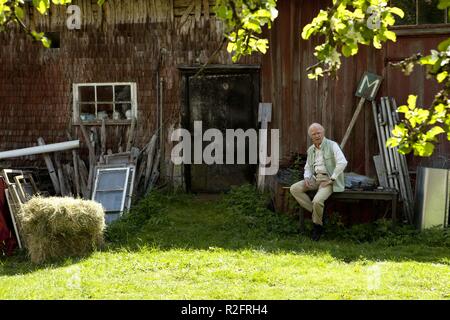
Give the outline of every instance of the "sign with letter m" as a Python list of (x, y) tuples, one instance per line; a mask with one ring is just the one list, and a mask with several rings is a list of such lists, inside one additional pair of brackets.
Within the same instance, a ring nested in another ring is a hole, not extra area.
[(371, 101), (375, 99), (378, 90), (381, 84), (383, 78), (380, 76), (367, 72), (365, 72), (359, 84), (355, 95), (359, 97), (365, 98), (366, 100)]

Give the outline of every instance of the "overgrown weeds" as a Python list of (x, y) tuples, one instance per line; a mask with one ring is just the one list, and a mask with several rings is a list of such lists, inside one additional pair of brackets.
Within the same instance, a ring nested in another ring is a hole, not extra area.
[[(209, 209), (213, 207), (222, 212), (223, 225), (216, 230), (223, 234), (228, 232), (233, 238), (237, 235), (247, 239), (288, 238), (298, 234), (298, 222), (293, 217), (270, 210), (271, 200), (270, 193), (260, 193), (255, 186), (248, 184), (233, 188), (223, 196), (221, 200), (207, 205)], [(450, 247), (450, 229), (431, 229), (420, 232), (410, 225), (397, 225), (393, 227), (390, 221), (383, 219), (370, 223), (347, 226), (343, 224), (339, 213), (334, 213), (326, 223), (326, 230), (323, 240), (357, 243), (371, 243), (383, 246), (419, 245), (434, 247)], [(111, 224), (106, 231), (106, 238), (109, 242), (122, 244), (140, 236), (140, 233), (150, 229), (169, 227), (175, 223), (170, 217), (170, 211), (177, 207), (189, 207), (194, 205), (194, 196), (180, 193), (175, 194), (162, 191), (154, 191), (137, 204), (119, 220)], [(306, 237), (312, 228), (311, 220), (306, 220)], [(204, 234), (208, 234), (207, 229)]]
[(115, 221), (106, 228), (106, 239), (111, 242), (116, 243), (122, 243), (133, 237), (141, 231), (141, 229), (150, 224), (155, 225), (165, 225), (169, 223), (169, 220), (167, 214), (169, 205), (178, 202), (186, 200), (189, 196), (185, 194), (175, 194), (162, 191), (152, 191), (149, 195), (142, 199), (128, 211), (124, 213), (121, 219)]
[(408, 245), (413, 244), (443, 247), (447, 246), (450, 247), (450, 229), (433, 228), (422, 231), (417, 230), (414, 226), (398, 224), (393, 226), (391, 220), (381, 219), (371, 223), (359, 224), (349, 226), (345, 226), (342, 222), (341, 217), (338, 213), (334, 213), (326, 225), (326, 232), (325, 239), (349, 241), (359, 243), (375, 243), (387, 246)]
[(232, 188), (223, 198), (220, 204), (224, 210), (226, 210), (234, 217), (237, 224), (242, 224), (251, 229), (256, 233), (273, 233), (283, 235), (292, 234), (297, 232), (297, 228), (294, 220), (286, 215), (281, 213), (274, 212), (268, 209), (270, 205), (271, 199), (270, 194), (266, 193), (260, 193), (254, 185), (247, 184), (242, 186)]

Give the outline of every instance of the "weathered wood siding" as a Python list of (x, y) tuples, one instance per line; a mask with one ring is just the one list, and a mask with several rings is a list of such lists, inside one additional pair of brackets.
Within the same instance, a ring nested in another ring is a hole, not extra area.
[[(204, 15), (212, 12), (211, 2), (206, 11), (205, 1), (196, 0), (189, 11), (188, 1), (148, 0), (134, 0), (130, 1), (110, 0), (100, 9), (96, 4), (96, 0), (74, 0), (73, 4), (79, 5), (82, 13), (82, 30), (67, 30), (66, 25), (66, 7), (52, 7), (50, 15), (42, 16), (34, 12), (28, 12), (29, 23), (41, 31), (60, 32), (60, 49), (47, 49), (38, 43), (34, 43), (20, 30), (0, 33), (0, 151), (34, 146), (38, 137), (42, 136), (48, 144), (67, 140), (65, 131), (71, 127), (72, 105), (72, 84), (94, 82), (136, 82), (138, 102), (137, 144), (140, 148), (146, 143), (157, 128), (157, 111), (156, 104), (157, 70), (164, 83), (163, 97), (164, 133), (166, 143), (168, 130), (179, 123), (180, 111), (180, 76), (177, 66), (205, 63), (207, 59), (219, 46), (223, 38), (222, 26), (213, 15)], [(111, 126), (108, 130), (108, 139), (114, 138), (116, 146), (122, 136), (122, 144), (126, 143), (126, 127), (118, 130)], [(224, 47), (210, 63), (231, 64), (231, 58)], [(14, 165), (32, 165), (41, 160), (40, 155), (14, 159)], [(242, 63), (259, 63), (259, 56), (243, 59)], [(170, 157), (170, 149), (166, 147), (166, 157)]]

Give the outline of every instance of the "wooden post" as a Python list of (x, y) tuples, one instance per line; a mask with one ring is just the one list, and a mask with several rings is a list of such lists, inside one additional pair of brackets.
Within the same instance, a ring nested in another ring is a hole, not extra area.
[[(72, 150), (72, 157), (74, 169), (74, 181), (76, 197), (78, 197), (81, 195), (80, 188), (80, 179), (79, 174), (78, 159), (77, 154), (75, 150)], [(72, 140), (71, 136), (69, 132), (66, 133), (69, 140)]]
[(348, 128), (340, 145), (340, 148), (343, 150), (348, 139), (355, 124), (360, 112), (361, 112), (363, 106), (366, 99), (363, 97), (362, 97), (354, 113)]
[[(61, 194), (60, 184), (59, 183), (57, 175), (54, 168), (53, 163), (49, 155), (50, 154), (44, 153), (43, 155), (46, 165), (48, 169), (51, 180), (56, 194)], [(41, 137), (39, 137), (37, 141), (40, 146), (45, 145), (45, 140)]]
[(60, 160), (60, 155), (59, 153), (55, 153), (55, 162), (57, 169), (58, 176), (61, 193), (62, 196), (68, 196), (68, 193), (66, 185), (64, 179), (64, 175)]
[(158, 170), (158, 166), (159, 160), (161, 156), (161, 149), (158, 149), (157, 154), (156, 154), (154, 163), (150, 180), (147, 186), (145, 186), (146, 190), (145, 194), (148, 195), (156, 183), (157, 180), (160, 175), (160, 171)]
[(78, 164), (80, 181), (80, 185), (81, 193), (84, 199), (89, 199), (89, 195), (87, 187), (88, 175), (88, 171), (84, 162), (77, 154), (77, 160)]
[(147, 161), (144, 182), (144, 190), (146, 190), (151, 176), (153, 166), (158, 166), (158, 163), (154, 162), (154, 158), (155, 154), (157, 137), (158, 137), (157, 133), (155, 133), (152, 137), (149, 144)]
[(86, 130), (86, 129), (82, 123), (82, 121), (80, 118), (80, 128), (82, 132), (85, 142), (87, 145), (89, 152), (89, 170), (88, 179), (87, 183), (85, 196), (89, 199), (91, 194), (92, 182), (94, 173), (94, 169), (96, 161), (95, 151), (94, 146), (92, 146), (89, 136)]
[(106, 153), (106, 132), (105, 119), (102, 119), (101, 134), (101, 157), (103, 157)]
[(134, 139), (134, 135), (136, 123), (136, 119), (134, 116), (132, 119), (131, 126), (129, 131), (127, 143), (125, 152), (126, 151), (127, 152), (131, 151), (132, 145)]
[[(261, 129), (265, 130), (266, 134), (263, 134), (260, 138), (259, 145), (260, 155), (262, 154), (264, 158), (267, 154), (268, 146), (268, 137), (267, 139), (268, 131), (268, 123), (271, 121), (272, 105), (271, 103), (260, 103), (259, 106), (258, 116), (258, 120), (261, 124)], [(258, 170), (258, 179), (257, 183), (259, 191), (264, 191), (265, 180), (265, 176), (262, 172), (266, 164), (265, 157), (263, 160), (260, 156), (260, 164)]]

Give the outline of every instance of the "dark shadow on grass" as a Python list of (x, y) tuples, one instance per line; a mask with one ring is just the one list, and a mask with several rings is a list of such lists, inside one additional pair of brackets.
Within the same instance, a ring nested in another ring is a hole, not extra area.
[(85, 260), (89, 258), (94, 252), (89, 253), (84, 255), (76, 256), (65, 257), (50, 259), (42, 263), (33, 263), (28, 256), (26, 251), (17, 249), (12, 256), (6, 256), (0, 257), (0, 276), (10, 276), (26, 274), (31, 273), (44, 269), (55, 269), (70, 266), (76, 264)]
[[(148, 220), (146, 224), (139, 226), (139, 230), (133, 230), (134, 234), (128, 233), (128, 241), (121, 241), (120, 236), (109, 243), (109, 250), (116, 251), (125, 249), (131, 251), (139, 251), (143, 247), (153, 247), (163, 250), (179, 249), (200, 250), (210, 250), (210, 248), (222, 248), (226, 250), (257, 250), (272, 253), (287, 253), (320, 255), (326, 253), (341, 261), (348, 263), (364, 260), (405, 262), (406, 261), (444, 263), (450, 264), (450, 248), (443, 246), (429, 246), (418, 243), (395, 245), (405, 240), (392, 238), (382, 239), (372, 242), (359, 243), (354, 241), (330, 239), (327, 235), (318, 242), (311, 241), (308, 234), (299, 234), (297, 230), (285, 232), (281, 230), (270, 230), (271, 225), (264, 225), (263, 221), (250, 217), (236, 219), (236, 215), (230, 214), (226, 207), (221, 206), (218, 200), (207, 200), (194, 197), (172, 202), (169, 209), (159, 216), (155, 216)], [(284, 217), (293, 226), (297, 226), (297, 221), (292, 218)]]
[[(223, 205), (220, 199), (210, 199), (188, 195), (174, 197), (152, 198), (147, 202), (140, 205), (141, 216), (135, 215), (129, 219), (124, 218), (116, 224), (112, 225), (107, 232), (107, 243), (100, 251), (114, 252), (125, 251), (140, 251), (144, 247), (150, 247), (162, 250), (182, 249), (195, 250), (209, 250), (217, 248), (234, 251), (253, 250), (276, 254), (288, 253), (302, 255), (321, 255), (325, 253), (345, 263), (350, 263), (365, 260), (403, 262), (408, 261), (442, 263), (450, 264), (450, 247), (436, 245), (428, 246), (411, 238), (416, 243), (408, 244), (408, 239), (399, 238), (401, 245), (391, 245), (397, 240), (390, 238), (369, 243), (359, 243), (355, 241), (331, 239), (330, 233), (318, 242), (310, 241), (308, 234), (299, 234), (296, 229), (297, 221), (282, 214), (275, 214), (269, 219), (264, 219), (264, 215), (257, 216), (233, 214), (228, 207)], [(71, 265), (88, 259), (91, 254), (80, 257), (63, 258), (54, 260), (41, 264), (35, 264), (31, 262), (24, 251), (17, 251), (15, 255), (10, 257), (0, 257), (0, 275), (14, 275), (31, 273), (43, 269), (53, 269)]]

